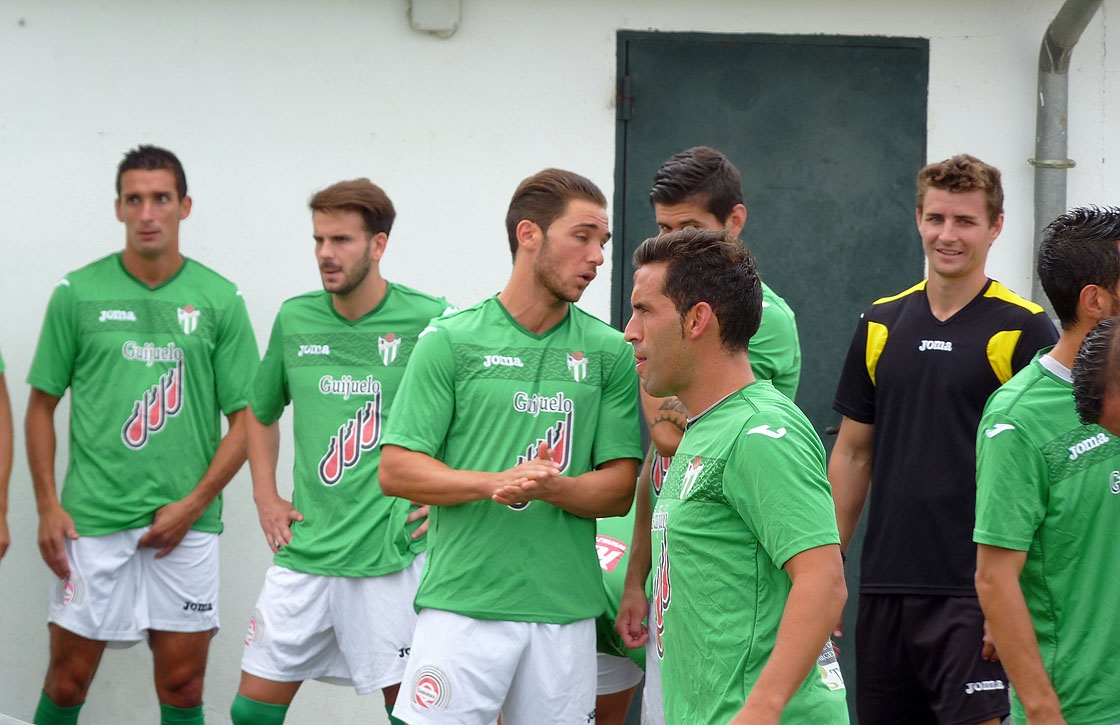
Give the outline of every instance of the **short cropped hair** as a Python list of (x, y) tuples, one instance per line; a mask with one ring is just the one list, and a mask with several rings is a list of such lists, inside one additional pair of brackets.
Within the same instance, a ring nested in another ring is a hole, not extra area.
[(1120, 392), (1120, 318), (1110, 317), (1101, 320), (1085, 338), (1075, 359), (1073, 370), (1073, 386), (1077, 413), (1083, 425), (1095, 424), (1100, 421), (1105, 399), (1110, 392)]
[(371, 237), (380, 233), (389, 234), (395, 219), (395, 209), (390, 199), (382, 189), (367, 178), (359, 178), (352, 180), (339, 182), (325, 188), (313, 195), (309, 202), (310, 209), (314, 212), (350, 211), (358, 213), (362, 218), (367, 234)]
[(1062, 215), (1048, 225), (1044, 232), (1037, 262), (1037, 273), (1042, 286), (1063, 328), (1068, 329), (1076, 323), (1081, 291), (1088, 285), (1097, 285), (1112, 293), (1120, 279), (1120, 208), (1091, 206), (1074, 209)]
[(682, 319), (699, 302), (707, 302), (718, 319), (722, 344), (731, 351), (747, 351), (749, 339), (758, 331), (762, 312), (762, 290), (753, 255), (728, 230), (714, 231), (688, 228), (646, 239), (633, 254), (633, 264), (636, 269), (646, 265), (660, 263), (666, 264), (663, 293), (671, 300)]
[(116, 192), (119, 199), (121, 191), (121, 178), (125, 172), (133, 170), (153, 171), (163, 169), (171, 172), (175, 178), (177, 195), (181, 201), (187, 194), (187, 183), (184, 170), (178, 158), (171, 152), (165, 149), (151, 145), (141, 145), (127, 152), (118, 166), (116, 180)]
[(515, 259), (518, 250), (517, 227), (522, 220), (533, 221), (544, 233), (558, 217), (563, 215), (570, 201), (577, 199), (588, 201), (604, 208), (607, 204), (605, 196), (598, 186), (585, 177), (570, 171), (553, 168), (547, 168), (521, 181), (512, 198), (506, 215), (506, 225), (511, 254)]
[(990, 223), (994, 223), (1004, 211), (1004, 194), (1001, 181), (1001, 174), (998, 169), (968, 154), (959, 154), (948, 159), (929, 164), (920, 170), (917, 179), (916, 209), (920, 212), (924, 207), (924, 200), (928, 189), (934, 188), (956, 193), (963, 193), (979, 190), (983, 192)]
[(649, 194), (651, 204), (672, 205), (688, 201), (698, 202), (721, 223), (725, 223), (735, 206), (743, 203), (742, 182), (740, 171), (720, 152), (707, 146), (697, 146), (681, 152), (671, 157), (662, 164), (655, 174), (653, 186)]

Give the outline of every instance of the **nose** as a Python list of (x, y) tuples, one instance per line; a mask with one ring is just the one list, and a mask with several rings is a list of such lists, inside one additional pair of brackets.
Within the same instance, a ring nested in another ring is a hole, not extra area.
[(591, 261), (595, 264), (596, 267), (600, 266), (604, 263), (605, 259), (603, 251), (603, 247), (597, 244), (592, 245)]
[(632, 314), (625, 327), (624, 332), (624, 339), (630, 343), (634, 343), (638, 338), (638, 326), (636, 320), (636, 315)]

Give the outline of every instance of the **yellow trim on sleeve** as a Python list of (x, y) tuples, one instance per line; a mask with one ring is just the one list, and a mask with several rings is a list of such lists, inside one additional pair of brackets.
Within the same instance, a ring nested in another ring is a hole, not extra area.
[(881, 323), (869, 321), (867, 329), (867, 339), (865, 355), (866, 365), (871, 381), (875, 385), (877, 363), (885, 346), (889, 332), (887, 327)]
[(1041, 306), (1022, 297), (1005, 287), (997, 281), (993, 280), (986, 292), (984, 294), (985, 297), (992, 297), (1024, 308), (1028, 310), (1033, 314), (1038, 314), (1044, 310)]
[(988, 341), (986, 351), (988, 360), (994, 372), (1001, 384), (1005, 383), (1013, 376), (1012, 363), (1012, 357), (1022, 332), (1021, 330), (1006, 330), (995, 333)]
[(873, 305), (877, 305), (882, 304), (896, 300), (911, 294), (925, 289), (926, 284), (926, 280), (923, 279), (922, 281), (911, 287), (897, 294), (891, 296), (879, 298), (873, 302)]

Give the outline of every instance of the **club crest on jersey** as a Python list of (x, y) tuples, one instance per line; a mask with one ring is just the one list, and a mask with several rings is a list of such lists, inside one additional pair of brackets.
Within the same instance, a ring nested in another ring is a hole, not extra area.
[(662, 456), (654, 451), (650, 477), (655, 495), (660, 495), (661, 490), (667, 473), (672, 461), (672, 457), (668, 457)]
[(434, 666), (426, 666), (419, 669), (413, 679), (413, 698), (416, 705), (425, 710), (445, 710), (450, 703), (451, 693), (450, 684), (442, 671)]
[(184, 364), (181, 354), (174, 367), (161, 375), (158, 382), (152, 386), (133, 404), (132, 411), (122, 428), (122, 437), (126, 447), (136, 450), (144, 448), (150, 436), (163, 430), (168, 420), (178, 414), (182, 409), (185, 385), (184, 380)]
[(700, 456), (696, 456), (688, 465), (684, 474), (682, 486), (679, 499), (686, 499), (691, 492), (701, 473), (704, 467), (703, 461)]
[(388, 366), (396, 360), (400, 346), (401, 339), (391, 332), (382, 337), (378, 336), (378, 349), (384, 366)]
[(602, 534), (597, 534), (596, 539), (596, 549), (602, 571), (609, 573), (613, 572), (628, 549), (628, 545), (624, 542), (612, 537)]
[(356, 411), (355, 416), (341, 425), (336, 434), (329, 439), (327, 451), (320, 461), (318, 469), (321, 482), (326, 486), (334, 486), (341, 480), (346, 469), (354, 467), (359, 462), (362, 452), (376, 448), (380, 440), (382, 425), (381, 391), (379, 385), (373, 399), (368, 401)]
[(579, 382), (584, 381), (587, 377), (588, 359), (582, 352), (577, 351), (567, 354), (567, 367), (573, 374), (574, 381)]
[(193, 305), (188, 304), (183, 307), (177, 309), (178, 321), (185, 334), (191, 335), (197, 329), (201, 311), (193, 307)]
[(667, 550), (667, 535), (662, 537), (661, 548), (654, 585), (655, 610), (654, 614), (655, 622), (655, 642), (658, 659), (664, 659), (664, 646), (663, 637), (665, 630), (664, 614), (670, 606), (671, 597), (670, 565)]

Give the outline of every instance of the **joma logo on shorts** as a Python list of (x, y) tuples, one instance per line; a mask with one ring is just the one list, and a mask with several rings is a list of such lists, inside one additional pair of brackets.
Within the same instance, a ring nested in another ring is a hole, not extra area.
[(1070, 453), (1069, 460), (1074, 461), (1081, 455), (1110, 441), (1109, 437), (1102, 432), (1097, 435), (1087, 438), (1072, 446), (1068, 447)]
[(208, 602), (193, 602), (185, 601), (184, 604), (183, 611), (204, 612), (212, 611), (213, 608), (213, 604)]
[(930, 340), (922, 340), (918, 348), (919, 351), (933, 350), (948, 351), (952, 351), (952, 344), (950, 341)]
[(965, 688), (965, 694), (973, 694), (977, 692), (988, 691), (1002, 690), (1006, 689), (1003, 681), (999, 680), (986, 680), (982, 681), (966, 683)]

